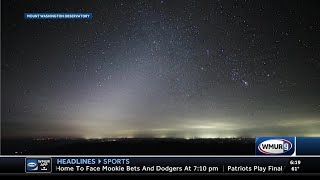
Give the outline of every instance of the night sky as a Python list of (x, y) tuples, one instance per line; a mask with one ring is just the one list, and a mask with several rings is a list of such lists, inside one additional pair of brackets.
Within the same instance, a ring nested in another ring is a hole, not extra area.
[[(187, 138), (246, 137), (264, 135), (282, 135), (313, 136), (320, 135), (320, 13), (317, 1), (277, 0), (156, 0), (144, 1), (140, 0), (114, 1), (110, 0), (66, 1), (23, 1), (7, 0), (2, 2), (2, 21), (1, 104), (2, 137), (70, 137), (93, 138), (148, 137), (164, 138), (168, 137)], [(24, 12), (93, 12), (93, 20), (24, 20)]]

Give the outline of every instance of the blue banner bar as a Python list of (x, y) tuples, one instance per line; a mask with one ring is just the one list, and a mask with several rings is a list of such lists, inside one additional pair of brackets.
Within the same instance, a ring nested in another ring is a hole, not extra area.
[(250, 157), (246, 156), (242, 157), (201, 157), (181, 156), (174, 157), (170, 156), (152, 157), (112, 156), (88, 156), (82, 157), (78, 156), (72, 157), (34, 157), (30, 156), (12, 157), (2, 157), (0, 159), (0, 175), (6, 173), (23, 174), (23, 173), (52, 175), (59, 174), (77, 174), (92, 173), (108, 175), (115, 174), (121, 174), (125, 175), (132, 174), (141, 174), (148, 175), (157, 173), (168, 174), (188, 174), (192, 175), (199, 174), (204, 174), (208, 175), (219, 174), (245, 173), (250, 174), (290, 174), (315, 173), (319, 174), (320, 170), (319, 161), (320, 163), (320, 157), (281, 157), (277, 156), (265, 157)]
[(74, 19), (79, 20), (83, 19), (84, 20), (91, 20), (92, 18), (92, 13), (24, 13), (24, 18), (28, 20), (37, 20), (41, 19), (43, 20), (47, 19), (58, 20), (58, 19), (63, 20), (69, 19), (74, 20)]
[(320, 155), (320, 137), (297, 137), (296, 140), (296, 149), (297, 155)]

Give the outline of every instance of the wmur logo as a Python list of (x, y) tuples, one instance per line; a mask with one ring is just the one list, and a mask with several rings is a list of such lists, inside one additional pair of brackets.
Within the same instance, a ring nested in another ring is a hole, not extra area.
[(256, 155), (294, 155), (295, 153), (295, 137), (257, 137), (256, 140)]
[(38, 163), (36, 159), (28, 159), (27, 162), (27, 171), (32, 171), (30, 172), (34, 171), (38, 171)]

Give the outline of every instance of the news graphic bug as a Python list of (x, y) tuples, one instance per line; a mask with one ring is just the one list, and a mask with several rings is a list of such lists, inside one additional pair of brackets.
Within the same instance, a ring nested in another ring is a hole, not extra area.
[(291, 142), (285, 139), (272, 139), (264, 141), (259, 144), (258, 149), (261, 153), (265, 154), (272, 155), (272, 154), (277, 155), (285, 153), (291, 150), (293, 146)]

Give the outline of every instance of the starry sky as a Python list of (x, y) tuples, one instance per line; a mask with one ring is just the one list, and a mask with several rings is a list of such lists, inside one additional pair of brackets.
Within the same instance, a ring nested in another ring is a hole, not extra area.
[[(167, 137), (184, 138), (248, 137), (263, 135), (282, 135), (315, 136), (320, 135), (320, 15), (317, 1), (287, 0), (122, 0), (59, 1), (47, 0), (33, 0), (27, 1), (7, 0), (2, 2), (2, 35), (1, 82), (2, 104), (1, 109), (2, 137), (71, 137), (94, 138), (149, 137), (163, 138)], [(25, 12), (93, 12), (93, 20), (24, 20)]]

